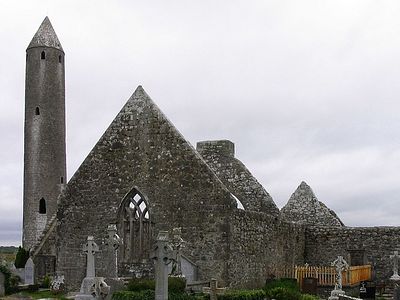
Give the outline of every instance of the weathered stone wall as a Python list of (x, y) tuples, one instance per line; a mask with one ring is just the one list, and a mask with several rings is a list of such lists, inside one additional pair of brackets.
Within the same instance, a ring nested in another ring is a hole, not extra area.
[[(106, 226), (123, 221), (118, 219), (118, 212), (121, 202), (134, 186), (149, 202), (150, 219), (154, 224), (153, 233), (178, 227), (182, 227), (182, 238), (189, 243), (183, 253), (199, 266), (199, 277), (203, 279), (214, 277), (223, 282), (227, 282), (227, 273), (226, 256), (228, 252), (229, 232), (229, 216), (237, 207), (229, 192), (200, 156), (180, 134), (160, 111), (140, 86), (121, 111), (69, 182), (64, 194), (60, 198), (57, 233), (57, 271), (65, 275), (69, 289), (77, 289), (85, 275), (86, 258), (82, 251), (82, 247), (88, 235), (94, 235), (96, 243), (100, 246), (106, 237)], [(106, 264), (102, 264), (102, 260), (106, 259), (101, 252), (96, 256), (97, 276), (107, 276)]]
[(231, 141), (225, 140), (218, 140), (216, 141), (203, 141), (197, 143), (197, 150), (203, 158), (230, 191), (234, 195), (238, 198), (246, 210), (265, 212), (271, 215), (278, 216), (279, 214), (279, 210), (274, 202), (272, 198), (264, 188), (251, 173), (242, 162), (234, 157), (234, 145)]
[(39, 242), (31, 252), (32, 257), (35, 265), (35, 281), (40, 282), (47, 275), (55, 276), (56, 256), (56, 221), (55, 216), (53, 216), (40, 237)]
[(361, 227), (359, 228), (345, 227), (340, 228), (336, 227), (313, 227), (306, 228), (306, 236), (305, 261), (311, 265), (328, 265), (339, 255), (343, 256), (348, 261), (350, 261), (350, 254), (349, 250), (365, 250), (366, 262), (373, 265), (375, 272), (376, 280), (384, 280), (389, 278), (392, 274), (392, 266), (389, 256), (400, 246), (400, 227)]
[(236, 210), (230, 220), (230, 254), (228, 262), (229, 268), (229, 281), (233, 287), (261, 287), (265, 284), (265, 280), (273, 275), (277, 276), (279, 271), (287, 267), (304, 263), (305, 235), (304, 227), (298, 224), (285, 222), (277, 218), (262, 213), (239, 210)]
[(343, 224), (339, 217), (323, 203), (317, 199), (310, 186), (303, 181), (291, 196), (287, 204), (281, 209), (281, 217), (288, 221), (298, 222), (299, 223), (312, 225), (331, 226), (343, 226)]

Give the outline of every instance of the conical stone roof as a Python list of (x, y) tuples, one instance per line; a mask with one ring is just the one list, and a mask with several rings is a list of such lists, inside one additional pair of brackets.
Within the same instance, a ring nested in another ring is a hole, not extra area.
[(48, 47), (57, 49), (61, 51), (63, 51), (63, 49), (59, 40), (48, 17), (46, 16), (36, 33), (32, 39), (27, 49), (38, 47)]
[(282, 218), (288, 221), (292, 221), (311, 225), (332, 226), (345, 226), (335, 213), (331, 210), (323, 203), (319, 201), (309, 185), (303, 181), (291, 196), (287, 204), (282, 208), (281, 212)]

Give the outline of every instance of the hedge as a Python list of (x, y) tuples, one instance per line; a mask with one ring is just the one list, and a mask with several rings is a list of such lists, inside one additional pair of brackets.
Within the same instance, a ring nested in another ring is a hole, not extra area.
[[(120, 291), (114, 292), (112, 296), (112, 300), (154, 300), (155, 298), (155, 291), (153, 290), (144, 290), (142, 291), (135, 292), (131, 291)], [(185, 293), (169, 293), (168, 295), (168, 299), (171, 300), (205, 300), (206, 298), (202, 296), (199, 296), (189, 295)]]
[[(129, 281), (127, 288), (128, 291), (138, 292), (148, 290), (155, 290), (155, 283), (154, 279), (148, 279), (134, 278)], [(186, 282), (185, 278), (181, 277), (169, 277), (168, 280), (168, 291), (171, 293), (183, 293), (185, 292)]]

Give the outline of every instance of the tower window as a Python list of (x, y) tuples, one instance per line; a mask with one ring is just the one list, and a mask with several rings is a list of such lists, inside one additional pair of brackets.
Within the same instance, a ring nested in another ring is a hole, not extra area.
[(36, 107), (35, 110), (35, 115), (40, 115), (40, 112), (39, 107)]
[(45, 59), (45, 51), (42, 51), (41, 54), (41, 59)]
[(63, 184), (64, 182), (64, 178), (62, 176), (60, 179), (60, 183)]
[(46, 214), (46, 202), (44, 198), (42, 198), (40, 199), (39, 208), (39, 213), (42, 214)]
[(62, 58), (60, 54), (58, 58), (59, 62), (60, 64), (62, 62)]

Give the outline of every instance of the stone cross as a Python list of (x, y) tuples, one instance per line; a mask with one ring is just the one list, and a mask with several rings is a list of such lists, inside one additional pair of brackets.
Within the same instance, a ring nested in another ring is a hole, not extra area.
[(107, 270), (110, 278), (118, 278), (117, 257), (118, 249), (121, 243), (121, 240), (117, 233), (117, 228), (115, 224), (110, 224), (107, 228), (108, 237), (105, 243), (106, 247), (108, 263), (107, 266)]
[(5, 295), (5, 276), (0, 270), (0, 297), (6, 296)]
[(95, 253), (99, 251), (99, 247), (98, 246), (94, 241), (94, 237), (92, 236), (88, 236), (87, 241), (87, 243), (83, 246), (83, 250), (84, 252), (87, 256), (87, 266), (86, 277), (90, 278), (95, 277)]
[(343, 258), (342, 256), (338, 256), (338, 257), (332, 264), (332, 266), (335, 266), (337, 274), (337, 290), (342, 290), (342, 280), (343, 280), (342, 276), (342, 272), (348, 269), (349, 265), (348, 264)]
[(390, 255), (390, 259), (393, 260), (393, 274), (390, 278), (390, 280), (400, 280), (400, 277), (398, 273), (398, 272), (399, 254), (397, 250), (395, 250), (393, 255)]
[(26, 263), (24, 269), (24, 284), (29, 285), (33, 285), (34, 283), (34, 263), (32, 259), (33, 258), (29, 258)]
[(175, 276), (179, 276), (182, 275), (181, 260), (181, 249), (184, 248), (184, 241), (181, 237), (181, 229), (180, 227), (178, 228), (174, 228), (173, 231), (173, 236), (172, 241), (171, 243), (176, 255), (175, 259), (172, 262), (172, 267), (171, 274)]
[(155, 264), (155, 280), (156, 284), (155, 289), (155, 300), (168, 300), (168, 269), (167, 265), (172, 262), (175, 255), (173, 249), (169, 243), (169, 236), (167, 231), (160, 231), (157, 237), (156, 244), (152, 253), (151, 256)]
[(226, 288), (218, 288), (217, 281), (216, 279), (212, 278), (210, 281), (210, 287), (205, 287), (203, 288), (203, 292), (209, 294), (210, 296), (210, 300), (217, 300), (217, 296), (218, 294), (222, 294), (225, 292)]

